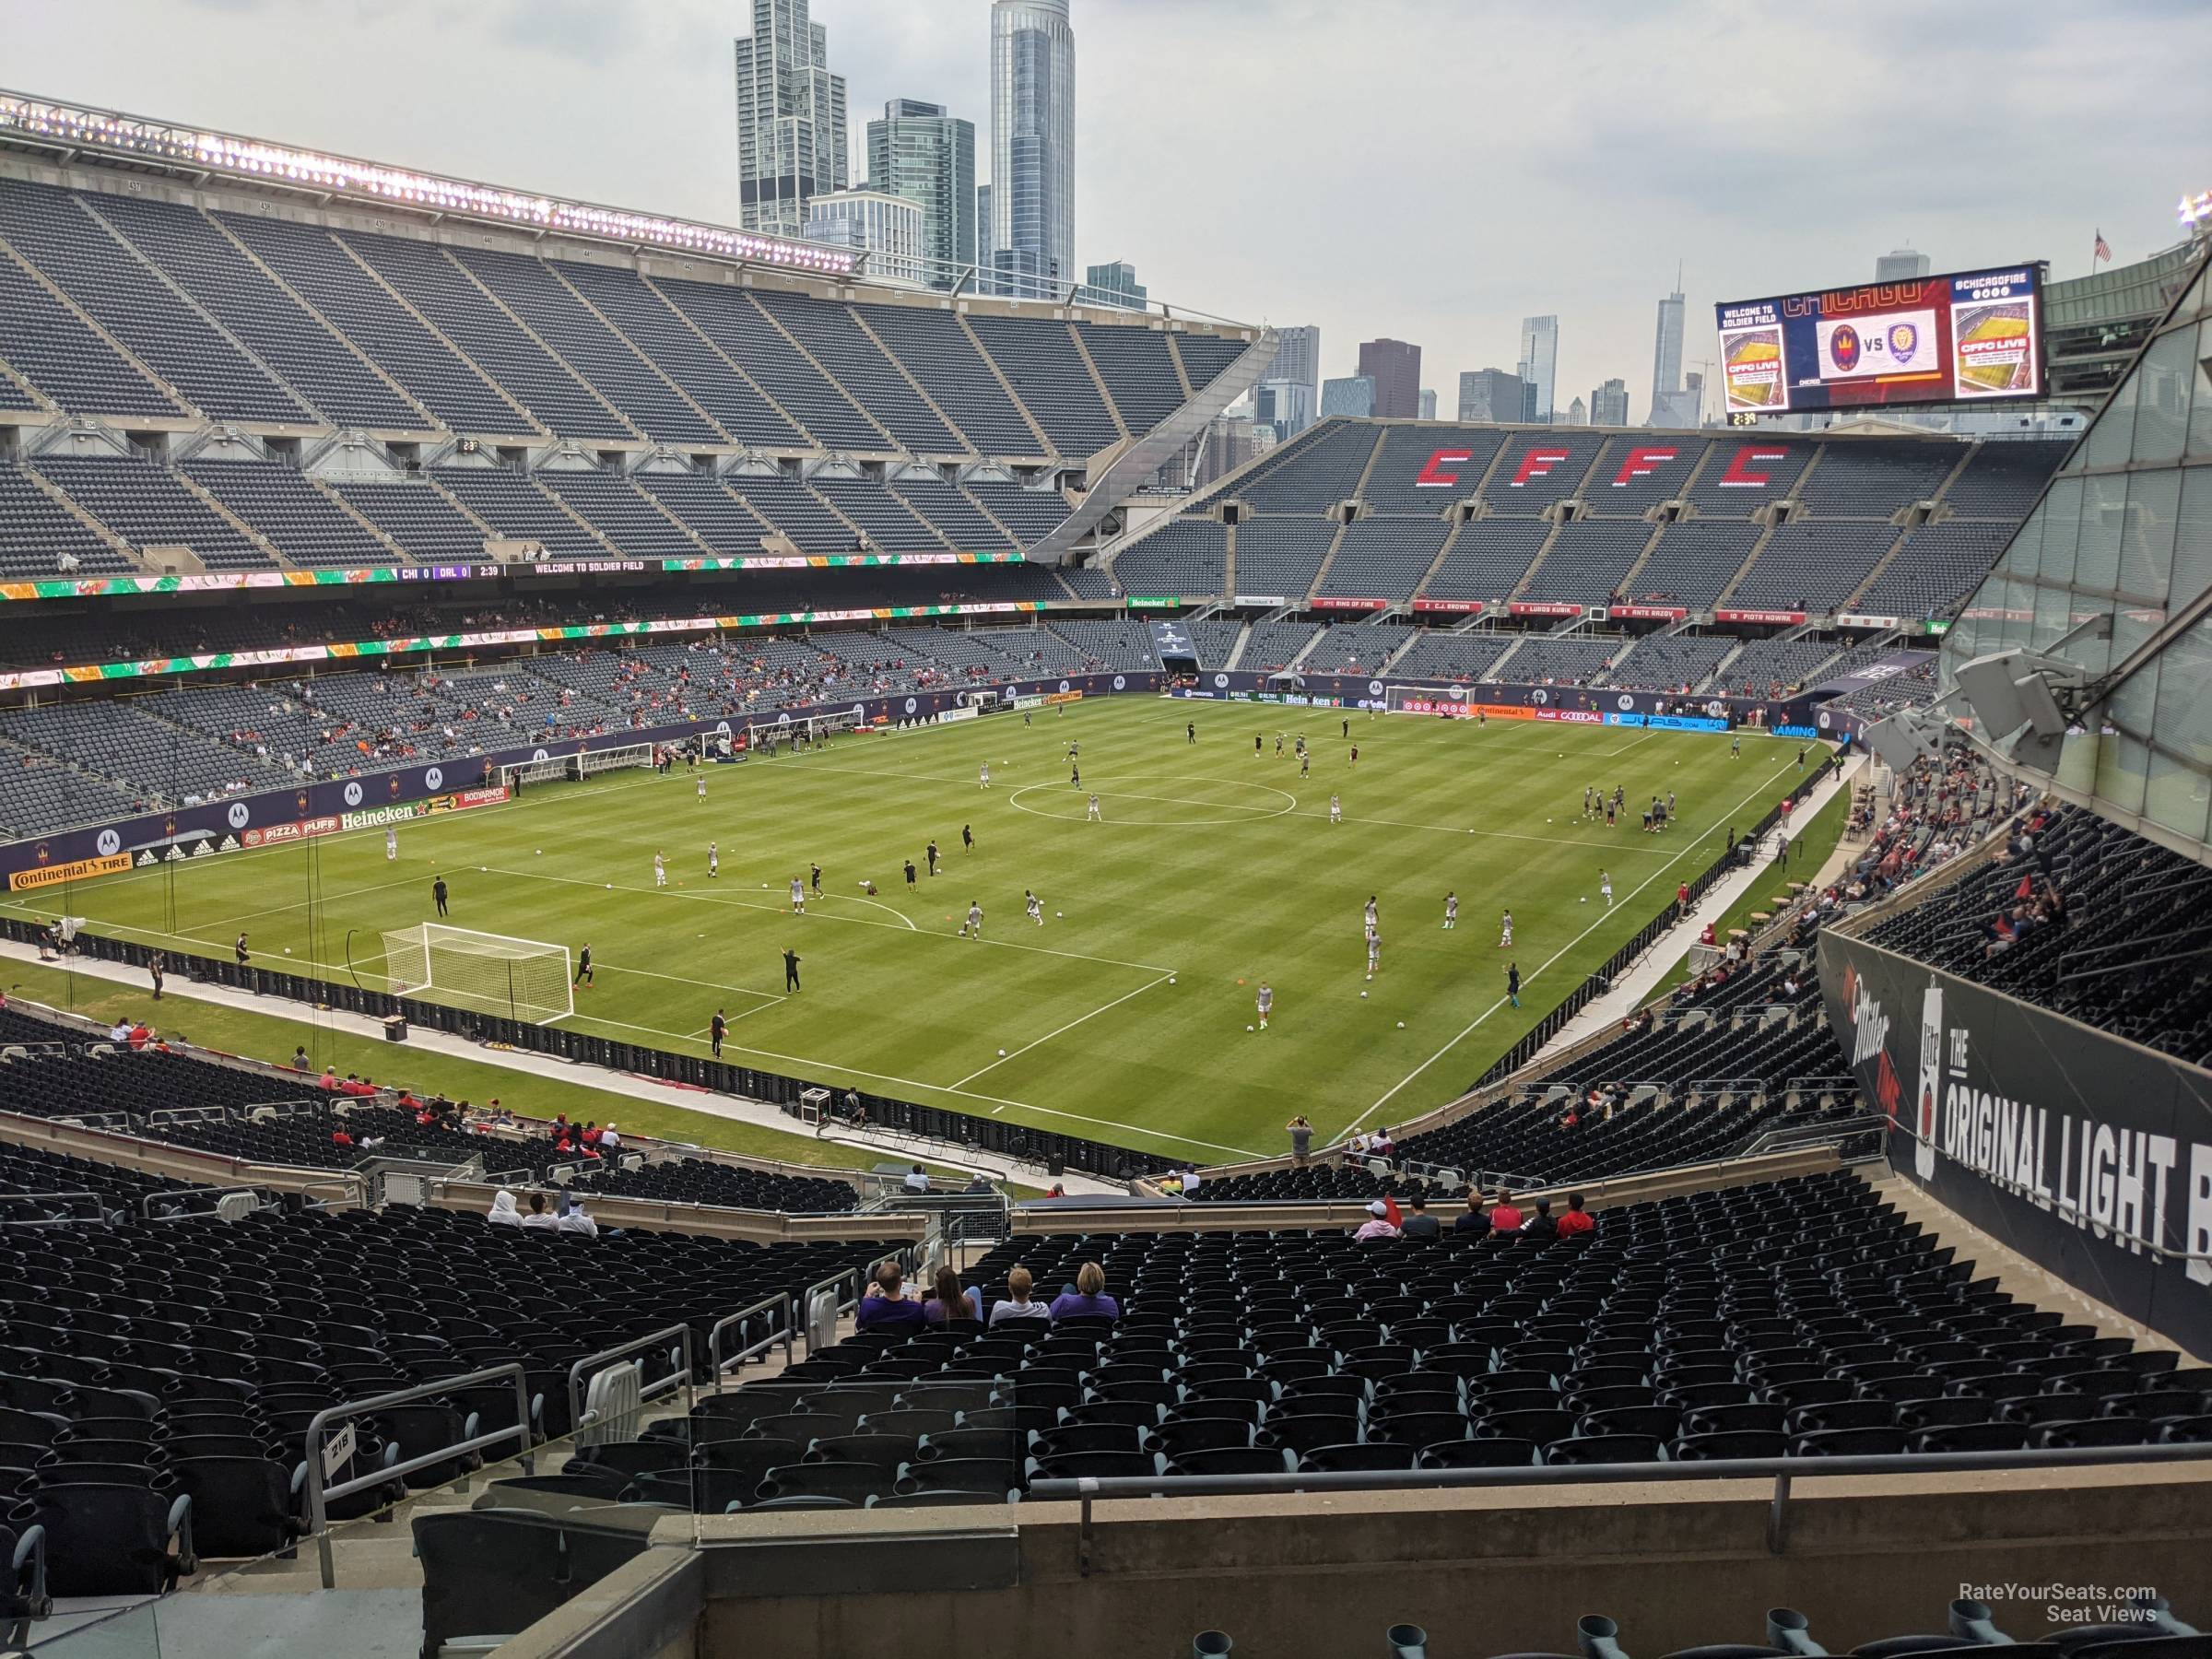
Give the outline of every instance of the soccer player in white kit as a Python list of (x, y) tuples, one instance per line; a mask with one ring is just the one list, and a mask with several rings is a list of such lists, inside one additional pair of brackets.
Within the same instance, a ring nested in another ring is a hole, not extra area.
[(1343, 819), (1339, 796), (1333, 794), (1329, 800), (1328, 821), (1333, 824), (1340, 823)]
[(703, 773), (698, 776), (696, 780), (696, 797), (703, 802), (706, 796), (706, 779)]
[(386, 838), (386, 856), (388, 861), (395, 861), (397, 853), (396, 828), (388, 828)]
[(991, 788), (990, 768), (988, 762), (981, 764), (980, 772), (980, 787), (985, 789)]
[(1458, 901), (1454, 891), (1448, 891), (1445, 902), (1445, 912), (1442, 925), (1444, 929), (1450, 930), (1455, 927), (1458, 910)]
[(1041, 900), (1030, 890), (1025, 889), (1026, 911), (1030, 918), (1041, 928), (1043, 924)]
[(1606, 870), (1601, 868), (1600, 876), (1601, 892), (1608, 908), (1613, 900), (1613, 888), (1609, 874)]
[(1092, 793), (1088, 796), (1087, 821), (1103, 821), (1098, 794)]
[(980, 941), (982, 923), (982, 913), (979, 901), (973, 900), (959, 931), (961, 936), (970, 936)]
[(658, 888), (666, 887), (666, 873), (664, 854), (656, 851), (653, 860), (653, 866), (654, 887)]
[(1379, 970), (1380, 942), (1378, 931), (1370, 926), (1366, 934), (1367, 959), (1368, 962), (1367, 978), (1371, 980)]
[(1512, 919), (1509, 909), (1502, 912), (1500, 948), (1510, 947), (1512, 944)]
[(1274, 995), (1271, 986), (1263, 980), (1257, 988), (1256, 1002), (1259, 1028), (1266, 1030), (1272, 1009)]
[(718, 877), (719, 861), (718, 843), (711, 841), (709, 844), (708, 854), (709, 874), (711, 878)]
[(801, 878), (795, 876), (790, 880), (790, 898), (794, 913), (804, 913), (806, 892), (805, 885)]
[(1379, 907), (1376, 896), (1371, 894), (1363, 910), (1363, 921), (1365, 931), (1371, 934), (1376, 931), (1379, 925)]

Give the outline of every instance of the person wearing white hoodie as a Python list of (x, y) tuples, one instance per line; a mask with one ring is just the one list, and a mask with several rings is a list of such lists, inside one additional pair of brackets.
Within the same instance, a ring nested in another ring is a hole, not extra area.
[(522, 1218), (517, 1209), (512, 1191), (502, 1189), (496, 1193), (487, 1218), (490, 1224), (513, 1227), (522, 1226)]
[(566, 1191), (559, 1193), (554, 1225), (556, 1230), (582, 1234), (595, 1239), (599, 1231), (596, 1222), (585, 1212), (581, 1203)]

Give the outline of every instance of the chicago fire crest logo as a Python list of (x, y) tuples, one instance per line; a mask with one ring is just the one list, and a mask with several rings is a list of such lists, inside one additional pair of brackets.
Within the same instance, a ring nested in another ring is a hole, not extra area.
[(1861, 340), (1855, 329), (1848, 324), (1837, 327), (1830, 335), (1830, 349), (1836, 369), (1848, 373), (1857, 366), (1861, 352)]

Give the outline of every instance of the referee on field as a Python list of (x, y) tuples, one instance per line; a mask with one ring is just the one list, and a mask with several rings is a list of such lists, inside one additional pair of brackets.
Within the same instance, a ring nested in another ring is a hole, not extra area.
[(788, 946), (782, 952), (786, 989), (787, 993), (797, 993), (800, 989), (799, 967), (802, 959)]

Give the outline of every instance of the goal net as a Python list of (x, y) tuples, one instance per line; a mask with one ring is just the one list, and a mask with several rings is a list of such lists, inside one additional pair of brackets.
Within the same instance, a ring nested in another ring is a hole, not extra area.
[(849, 709), (833, 714), (810, 716), (794, 720), (749, 723), (746, 728), (748, 752), (766, 753), (773, 747), (805, 748), (821, 745), (838, 734), (851, 733), (862, 725), (862, 716)]
[(543, 1023), (573, 1013), (570, 951), (561, 946), (431, 924), (384, 932), (385, 972), (392, 994), (432, 999), (464, 1008)]
[(578, 754), (503, 765), (500, 769), (500, 781), (512, 791), (529, 784), (553, 781), (580, 781), (619, 769), (649, 769), (655, 764), (656, 749), (651, 743), (617, 746)]

